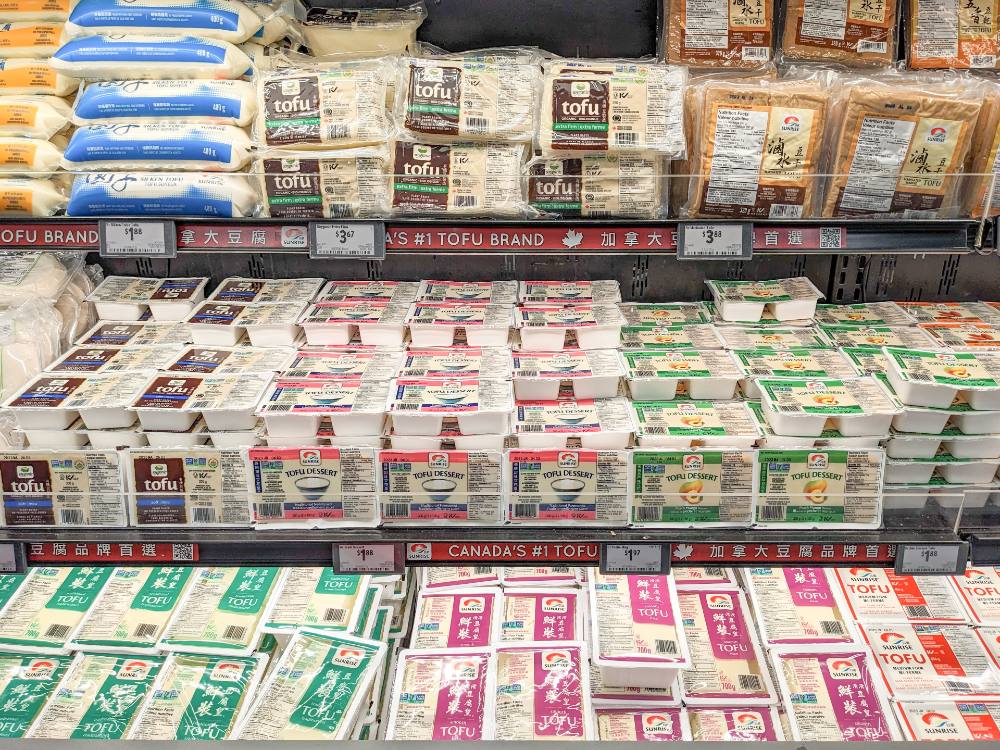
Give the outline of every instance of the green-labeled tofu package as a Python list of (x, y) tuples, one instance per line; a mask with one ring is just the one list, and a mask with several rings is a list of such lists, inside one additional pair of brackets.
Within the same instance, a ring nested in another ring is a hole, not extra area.
[(0, 653), (0, 739), (14, 739), (24, 737), (41, 710), (55, 690), (72, 660), (69, 655)]
[(263, 631), (271, 633), (292, 633), (300, 627), (308, 627), (351, 632), (358, 624), (364, 597), (370, 578), (366, 576), (338, 574), (331, 568), (289, 568)]

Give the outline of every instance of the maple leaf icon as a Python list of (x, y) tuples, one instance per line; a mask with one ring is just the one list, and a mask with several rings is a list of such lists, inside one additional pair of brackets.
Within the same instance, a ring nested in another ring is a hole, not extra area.
[(673, 556), (675, 559), (682, 560), (686, 559), (691, 556), (694, 550), (690, 544), (682, 544), (674, 547), (673, 552)]
[(580, 245), (583, 239), (583, 235), (575, 230), (571, 229), (566, 231), (566, 233), (561, 243), (567, 248), (574, 248)]

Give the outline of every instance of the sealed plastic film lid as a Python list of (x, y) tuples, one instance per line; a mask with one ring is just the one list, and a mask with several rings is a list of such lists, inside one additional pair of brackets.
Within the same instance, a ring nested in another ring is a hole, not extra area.
[(871, 302), (845, 305), (825, 304), (816, 305), (815, 320), (821, 325), (851, 325), (868, 327), (877, 326), (902, 326), (913, 325), (916, 321), (901, 305), (894, 302)]
[(704, 324), (677, 324), (675, 325), (628, 325), (621, 328), (621, 348), (626, 350), (663, 349), (723, 349), (723, 343), (715, 326)]
[(464, 588), (459, 591), (426, 592), (419, 596), (415, 605), (415, 617), (410, 646), (415, 649), (428, 649), (478, 647), (494, 645), (499, 639), (498, 625), (503, 607), (503, 602), (499, 588)]
[(504, 304), (472, 304), (460, 302), (430, 302), (418, 301), (413, 306), (407, 321), (411, 325), (425, 325), (494, 328), (506, 329), (512, 327), (512, 307)]
[(711, 322), (711, 318), (703, 303), (679, 303), (624, 303), (620, 305), (620, 309), (629, 325), (681, 325), (705, 323)]
[(840, 586), (845, 595), (852, 618), (862, 623), (905, 622), (917, 624), (964, 624), (968, 622), (968, 617), (950, 582), (945, 577), (921, 576), (900, 576), (889, 570), (863, 567), (836, 568), (835, 573)]
[(503, 380), (511, 378), (513, 365), (510, 350), (499, 347), (460, 347), (441, 348), (409, 348), (404, 354), (398, 370), (398, 376), (402, 378), (452, 378), (460, 376)]
[(613, 280), (599, 280), (597, 281), (525, 281), (521, 283), (519, 302), (528, 305), (570, 305), (574, 304), (595, 305), (617, 304), (622, 301), (618, 282)]
[[(420, 569), (421, 583), (421, 589), (442, 589), (458, 587), (500, 585), (499, 569), (492, 566), (482, 566), (472, 567), (463, 566), (459, 567), (426, 567)], [(429, 545), (424, 543), (409, 544), (409, 553), (417, 555), (430, 552)]]
[(315, 302), (346, 302), (355, 300), (382, 303), (407, 303), (415, 301), (421, 288), (421, 283), (426, 284), (431, 282), (383, 281), (342, 281), (334, 280), (326, 283), (315, 298)]
[(157, 374), (132, 404), (133, 409), (161, 409), (191, 411), (241, 410), (254, 409), (273, 377), (270, 372), (265, 373), (245, 372), (238, 374), (218, 375), (176, 374)]
[(57, 373), (77, 372), (82, 373), (101, 373), (147, 371), (164, 369), (176, 356), (176, 348), (164, 346), (134, 346), (112, 347), (79, 346), (71, 349), (56, 362), (48, 366), (47, 371)]
[(446, 380), (418, 379), (399, 379), (394, 382), (390, 412), (405, 414), (416, 413), (442, 415), (480, 413), (510, 413), (514, 406), (512, 387), (509, 382), (464, 377)]
[(707, 350), (681, 350), (679, 351), (632, 351), (623, 353), (624, 364), (627, 369), (626, 376), (631, 379), (646, 378), (714, 379), (719, 378), (738, 379), (741, 375), (739, 367), (728, 352)]
[(521, 328), (552, 328), (575, 329), (595, 327), (619, 327), (626, 323), (616, 305), (587, 305), (583, 304), (566, 306), (528, 306), (518, 307), (516, 311), (517, 325)]
[(620, 377), (626, 374), (615, 352), (611, 350), (564, 350), (559, 352), (519, 352), (513, 355), (514, 367), (513, 375), (515, 379), (549, 379), (568, 380), (597, 377)]
[(339, 378), (385, 381), (391, 379), (396, 373), (403, 355), (395, 350), (370, 347), (331, 347), (311, 349), (301, 349), (293, 353), (291, 361), (282, 369), (282, 379), (341, 379)]
[(934, 324), (922, 324), (918, 330), (932, 337), (937, 344), (943, 347), (956, 350), (965, 350), (1000, 349), (1000, 331), (995, 324), (987, 323), (938, 323)]
[(687, 711), (681, 708), (667, 708), (645, 711), (641, 709), (613, 708), (596, 708), (595, 719), (598, 736), (601, 741), (626, 742), (643, 741), (681, 741), (690, 740), (690, 732)]
[(957, 322), (968, 323), (989, 322), (990, 308), (979, 303), (971, 302), (903, 302), (897, 303), (908, 316), (920, 323), (938, 323)]
[(894, 707), (906, 740), (937, 741), (950, 740), (954, 741), (985, 740), (1000, 741), (1000, 702), (986, 701), (970, 701), (960, 698), (948, 700), (920, 700), (895, 702)]
[(208, 299), (226, 302), (254, 302), (259, 303), (300, 302), (311, 299), (316, 295), (323, 283), (323, 278), (268, 279), (230, 277), (223, 280)]
[(766, 646), (789, 644), (836, 644), (853, 642), (852, 627), (835, 580), (832, 586), (828, 571), (820, 568), (769, 567), (752, 567), (741, 572)]
[(830, 342), (824, 332), (814, 327), (784, 328), (751, 328), (728, 326), (720, 326), (716, 329), (728, 350), (771, 350), (798, 347), (808, 347), (813, 348), (830, 346)]
[(77, 341), (78, 346), (123, 346), (127, 345), (142, 346), (170, 346), (188, 344), (191, 340), (190, 332), (186, 324), (178, 322), (122, 322), (107, 321), (98, 323)]
[(637, 401), (632, 403), (636, 420), (636, 434), (641, 439), (655, 442), (658, 438), (683, 438), (696, 441), (708, 437), (724, 439), (730, 437), (745, 440), (755, 440), (761, 436), (760, 429), (746, 405), (736, 402), (675, 400), (671, 401)]
[(85, 299), (90, 302), (124, 303), (147, 304), (152, 300), (163, 301), (180, 301), (194, 298), (201, 293), (208, 280), (204, 277), (194, 278), (141, 278), (118, 276), (107, 276)]
[(514, 281), (471, 282), (461, 281), (444, 281), (426, 280), (421, 283), (418, 295), (418, 299), (430, 302), (461, 302), (481, 304), (512, 304), (517, 301), (518, 289), (518, 282)]
[(144, 382), (148, 382), (150, 370), (129, 372), (113, 372), (94, 374), (52, 374), (44, 373), (30, 383), (17, 395), (3, 405), (15, 409), (67, 411), (83, 409), (125, 408), (141, 390)]
[(388, 392), (386, 384), (373, 381), (363, 381), (359, 379), (299, 379), (295, 380), (278, 378), (259, 402), (258, 413), (264, 417), (291, 414), (380, 414), (385, 412)]
[(514, 413), (514, 433), (533, 433), (578, 435), (587, 433), (616, 432), (631, 434), (635, 428), (628, 407), (630, 402), (626, 399), (618, 397), (607, 399), (586, 399), (564, 398), (548, 401), (518, 400)]
[(821, 330), (834, 344), (840, 347), (880, 350), (884, 347), (895, 347), (925, 349), (934, 346), (934, 339), (921, 328), (902, 326), (866, 326), (844, 325), (822, 325)]
[(318, 302), (310, 306), (303, 314), (299, 322), (306, 326), (341, 325), (400, 326), (406, 321), (411, 306), (407, 303), (392, 303), (370, 302), (366, 300), (352, 300), (341, 302)]
[(179, 372), (200, 373), (216, 375), (237, 375), (247, 373), (269, 373), (283, 371), (292, 363), (295, 353), (294, 349), (278, 347), (268, 348), (246, 347), (209, 347), (189, 346), (181, 349), (179, 353), (171, 355), (166, 365), (158, 368), (170, 372)]
[(795, 347), (795, 348), (767, 350), (737, 350), (733, 352), (743, 373), (748, 377), (779, 378), (783, 377), (830, 378), (851, 378), (859, 375), (849, 359), (837, 350), (826, 348), (817, 348)]

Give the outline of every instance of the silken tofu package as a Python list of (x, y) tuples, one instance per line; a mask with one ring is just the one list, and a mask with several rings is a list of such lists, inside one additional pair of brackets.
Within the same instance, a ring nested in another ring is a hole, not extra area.
[(499, 524), (503, 519), (501, 466), (504, 456), (495, 451), (407, 451), (385, 450), (378, 453), (379, 500), (383, 524), (425, 524), (429, 522), (451, 525)]
[(88, 739), (117, 740), (124, 739), (131, 729), (141, 707), (164, 663), (166, 657), (135, 654), (105, 654), (79, 653), (70, 665), (56, 692), (48, 701), (29, 732), (29, 737), (36, 739)]
[(879, 741), (899, 740), (899, 733), (887, 699), (883, 695), (872, 674), (873, 667), (868, 652), (861, 648), (850, 649), (842, 647), (817, 653), (803, 653), (795, 651), (780, 651), (773, 654), (774, 664), (781, 692), (782, 702), (788, 713), (793, 740), (810, 742)]
[(581, 640), (585, 638), (584, 613), (587, 602), (586, 593), (579, 589), (563, 588), (504, 588), (503, 605), (500, 620), (500, 642), (544, 642)]
[(497, 740), (517, 740), (524, 741), (573, 740), (592, 741), (597, 739), (592, 715), (587, 650), (582, 642), (528, 643), (498, 647), (496, 651), (497, 674), (495, 719)]
[(0, 653), (0, 706), (4, 707), (0, 721), (0, 739), (15, 739), (24, 737), (40, 712), (53, 695), (71, 662), (72, 657), (44, 653), (44, 649), (36, 649), (34, 653), (26, 654)]
[(600, 669), (591, 669), (591, 693), (593, 705), (597, 708), (625, 708), (654, 709), (666, 707), (679, 707), (681, 703), (681, 694), (680, 681), (676, 680), (669, 687), (659, 688), (628, 686), (616, 686), (604, 684)]
[(387, 651), (386, 644), (341, 634), (304, 629), (295, 634), (284, 651), (276, 668), (263, 683), (253, 703), (234, 733), (235, 738), (245, 740), (341, 740), (349, 738), (356, 723), (369, 709), (369, 694)]
[(770, 705), (777, 703), (777, 695), (771, 683), (767, 664), (759, 645), (743, 594), (739, 589), (686, 589), (678, 593), (680, 612), (692, 665), (680, 673), (685, 705)]
[(510, 450), (505, 455), (505, 478), (509, 493), (508, 520), (514, 523), (540, 525), (575, 525), (586, 523), (608, 526), (621, 526), (627, 524), (629, 509), (630, 455), (625, 451), (566, 450)]
[(3, 611), (29, 576), (26, 574), (0, 574), (0, 613), (4, 612)]
[(51, 568), (32, 568), (26, 579), (0, 615), (0, 650), (34, 653), (40, 650), (56, 652), (68, 650), (70, 641), (76, 634), (87, 613), (98, 599), (104, 586), (112, 573), (112, 568), (69, 567)]
[(919, 741), (1000, 741), (1000, 702), (969, 701), (964, 699), (926, 700), (894, 702), (894, 708), (905, 740)]
[(687, 710), (691, 734), (690, 739), (697, 741), (759, 741), (763, 742), (784, 741), (785, 737), (776, 710), (772, 708), (756, 707), (752, 708), (716, 707), (699, 707)]
[(375, 476), (375, 451), (370, 448), (317, 447), (303, 448), (250, 448), (247, 454), (248, 481), (254, 522), (258, 528), (325, 528), (341, 526), (371, 526), (378, 522)]
[(190, 567), (146, 567), (132, 566), (114, 568), (96, 605), (92, 607), (80, 628), (69, 644), (73, 650), (138, 654), (157, 654), (157, 644), (190, 582), (195, 569)]
[(0, 501), (3, 507), (3, 525), (8, 527), (29, 526), (65, 527), (86, 526), (122, 527), (127, 525), (124, 473), (120, 454), (116, 451), (78, 450), (20, 450), (0, 452)]
[(634, 475), (630, 522), (636, 526), (674, 528), (749, 527), (753, 520), (753, 503), (756, 467), (754, 450), (712, 450), (690, 451), (636, 450), (631, 452)]
[(496, 665), (494, 652), (488, 648), (453, 648), (428, 651), (403, 650), (397, 662), (386, 736), (387, 740), (463, 741), (492, 740), (494, 736), (494, 708), (496, 697)]
[(267, 657), (263, 654), (241, 657), (181, 653), (168, 656), (127, 738), (133, 740), (224, 740), (232, 736), (234, 726), (255, 695), (267, 663)]
[(269, 567), (208, 567), (196, 569), (186, 595), (175, 610), (175, 614), (158, 643), (158, 648), (162, 651), (228, 655), (248, 655), (253, 653), (259, 641), (263, 624), (267, 621), (285, 573), (284, 569)]
[(223, 450), (202, 446), (196, 448), (159, 450), (147, 449), (133, 449), (127, 453), (130, 488), (130, 513), (132, 524), (139, 526), (173, 526), (196, 525), (250, 526), (251, 513), (248, 501), (247, 474), (243, 450)]
[(691, 740), (687, 711), (683, 708), (668, 708), (650, 711), (644, 711), (640, 709), (605, 709), (595, 710), (595, 720), (599, 740), (621, 742), (652, 741), (675, 742)]
[(420, 569), (420, 589), (427, 590), (474, 586), (499, 586), (501, 582), (499, 568), (489, 565), (485, 566), (465, 566), (425, 567)]
[(499, 626), (504, 598), (499, 588), (464, 588), (456, 591), (424, 592), (418, 597), (415, 604), (415, 617), (410, 645), (412, 649), (433, 650), (450, 648), (483, 647), (494, 645), (499, 642)]
[(752, 567), (741, 570), (744, 587), (748, 593), (757, 624), (765, 647), (792, 645), (800, 649), (815, 645), (822, 647), (860, 642), (855, 634), (853, 624), (832, 572), (822, 568), (806, 567)]
[(834, 573), (844, 595), (852, 618), (860, 623), (963, 624), (967, 624), (968, 618), (947, 577), (925, 576), (903, 576), (886, 569), (862, 567), (836, 568)]
[(1000, 568), (984, 567), (968, 567), (962, 575), (954, 576), (951, 580), (961, 599), (973, 625), (982, 626), (1000, 626)]
[(801, 529), (806, 528), (862, 529), (880, 528), (882, 520), (882, 485), (885, 455), (881, 450), (761, 450), (757, 452), (758, 470), (758, 489), (754, 524), (769, 528)]
[(285, 578), (263, 627), (264, 633), (291, 634), (303, 627), (350, 632), (358, 628), (363, 611), (362, 602), (369, 588), (370, 576), (338, 574), (330, 567), (314, 567), (288, 568)]

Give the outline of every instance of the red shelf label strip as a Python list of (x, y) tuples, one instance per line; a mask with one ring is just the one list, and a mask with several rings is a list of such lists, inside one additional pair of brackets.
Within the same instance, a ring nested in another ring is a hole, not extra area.
[(27, 545), (27, 558), (29, 564), (55, 563), (98, 563), (119, 562), (123, 563), (186, 562), (197, 562), (199, 558), (198, 544), (190, 543), (33, 543)]

